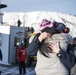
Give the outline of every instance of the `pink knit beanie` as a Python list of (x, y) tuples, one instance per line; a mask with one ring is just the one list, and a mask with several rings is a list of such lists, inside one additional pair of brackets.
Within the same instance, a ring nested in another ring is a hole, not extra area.
[(43, 19), (40, 26), (40, 30), (44, 29), (46, 27), (52, 27), (53, 25), (53, 23), (52, 22), (47, 20), (48, 19)]

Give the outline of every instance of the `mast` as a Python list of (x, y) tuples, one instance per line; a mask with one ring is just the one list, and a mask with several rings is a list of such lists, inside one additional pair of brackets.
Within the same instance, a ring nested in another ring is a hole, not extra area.
[(0, 1), (0, 24), (3, 24), (3, 15), (4, 15), (1, 11), (1, 9), (7, 7), (7, 5), (3, 4), (1, 4), (1, 0)]

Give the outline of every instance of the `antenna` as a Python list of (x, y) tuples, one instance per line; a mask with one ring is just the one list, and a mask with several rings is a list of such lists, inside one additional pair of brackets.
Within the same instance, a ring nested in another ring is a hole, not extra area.
[(3, 4), (1, 4), (1, 0), (0, 1), (0, 9), (7, 7), (7, 5)]
[(2, 17), (4, 15), (1, 11), (1, 9), (7, 7), (7, 5), (3, 4), (1, 4), (1, 0), (0, 1), (0, 24), (3, 24)]

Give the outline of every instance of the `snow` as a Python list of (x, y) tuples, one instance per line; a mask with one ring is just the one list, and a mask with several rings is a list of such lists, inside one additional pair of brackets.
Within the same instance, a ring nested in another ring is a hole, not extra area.
[(7, 63), (9, 62), (0, 61), (0, 64), (6, 65), (10, 66), (12, 64)]
[[(1, 75), (21, 75), (19, 73), (19, 69), (18, 65), (14, 65), (8, 66), (4, 65), (0, 65), (0, 71), (2, 71)], [(34, 67), (28, 67), (30, 68), (26, 68), (26, 74), (22, 74), (25, 75), (34, 75), (35, 73)]]
[(19, 18), (20, 19), (22, 23), (21, 26), (26, 27), (32, 27), (36, 30), (34, 31), (39, 31), (39, 27), (42, 20), (45, 18), (51, 21), (55, 21), (64, 23), (66, 26), (70, 28), (70, 33), (74, 38), (76, 35), (76, 17), (72, 15), (68, 14), (53, 12), (39, 11), (34, 11), (36, 12), (4, 12), (3, 21), (3, 22), (13, 26), (17, 26), (17, 22)]

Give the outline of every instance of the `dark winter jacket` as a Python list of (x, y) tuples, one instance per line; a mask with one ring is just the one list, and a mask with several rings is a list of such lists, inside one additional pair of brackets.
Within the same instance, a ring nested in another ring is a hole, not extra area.
[(2, 62), (2, 57), (3, 57), (1, 49), (0, 50), (0, 59)]
[[(73, 48), (71, 45), (68, 45), (68, 47), (67, 52), (66, 52), (62, 50), (60, 50), (61, 56), (59, 57), (61, 62), (67, 67), (69, 71), (70, 71), (70, 70), (75, 64), (75, 56)], [(33, 55), (37, 55), (37, 52), (39, 48), (40, 44), (40, 43), (37, 37), (36, 37), (28, 47), (27, 52), (27, 54), (33, 56)]]
[(18, 60), (22, 62), (26, 61), (26, 54), (27, 56), (26, 52), (26, 48), (23, 46), (19, 48), (17, 52), (17, 58), (20, 59)]

